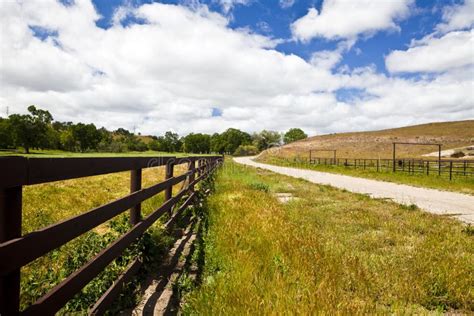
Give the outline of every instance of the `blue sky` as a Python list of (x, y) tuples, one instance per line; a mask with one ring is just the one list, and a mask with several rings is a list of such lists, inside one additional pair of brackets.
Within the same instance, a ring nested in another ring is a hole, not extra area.
[[(417, 0), (416, 5), (416, 11), (409, 18), (399, 21), (400, 31), (388, 31), (380, 32), (366, 39), (360, 40), (345, 54), (341, 64), (345, 64), (352, 68), (374, 65), (378, 71), (387, 73), (383, 57), (393, 50), (407, 48), (413, 38), (421, 38), (433, 32), (436, 25), (441, 22), (443, 6), (462, 3), (462, 1), (449, 1)], [(263, 1), (252, 0), (244, 4), (237, 3), (227, 12), (219, 2), (215, 0), (199, 1), (207, 6), (212, 10), (230, 16), (229, 27), (234, 29), (243, 28), (250, 28), (253, 32), (279, 39), (291, 39), (292, 35), (290, 27), (291, 23), (307, 14), (309, 8), (314, 7), (320, 11), (324, 0), (295, 0), (293, 5), (284, 8), (277, 0)], [(338, 40), (314, 39), (307, 43), (287, 40), (277, 46), (277, 50), (286, 54), (295, 54), (305, 59), (309, 59), (314, 51), (323, 50), (332, 50), (337, 46)], [(122, 0), (93, 0), (95, 6), (102, 17), (96, 24), (105, 29), (111, 27), (113, 14), (117, 8), (127, 2)], [(160, 1), (142, 0), (135, 0), (128, 2), (135, 6), (148, 3), (158, 2), (179, 5), (188, 5), (192, 2), (186, 1), (166, 0)], [(124, 26), (137, 21), (132, 19), (123, 22)]]
[(252, 132), (264, 129), (283, 131), (293, 127), (301, 127), (310, 134), (379, 129), (436, 121), (474, 119), (474, 0), (395, 0), (391, 1), (367, 0), (165, 0), (32, 0), (1, 2), (0, 7), (2, 54), (0, 61), (0, 107), (21, 113), (32, 103), (50, 110), (58, 120), (83, 121), (110, 128), (138, 126), (140, 133), (158, 134), (171, 130), (184, 134), (191, 132), (216, 132), (232, 127)]

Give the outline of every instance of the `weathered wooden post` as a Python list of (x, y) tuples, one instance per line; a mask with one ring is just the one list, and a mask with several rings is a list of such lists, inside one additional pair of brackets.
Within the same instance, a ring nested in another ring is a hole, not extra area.
[(449, 168), (449, 179), (452, 180), (452, 173), (453, 165), (453, 161), (450, 161)]
[[(15, 238), (21, 237), (22, 221), (22, 185), (9, 188), (0, 188), (0, 244)], [(20, 269), (16, 269), (0, 277), (0, 315), (16, 315), (19, 313), (20, 291)], [(8, 260), (8, 258), (2, 258), (2, 260)]]
[(438, 145), (438, 175), (441, 175), (441, 145)]
[(396, 143), (393, 143), (393, 158), (392, 162), (393, 166), (393, 172), (396, 172), (396, 168), (395, 161), (396, 155), (395, 157), (396, 153)]
[(430, 162), (428, 159), (427, 164), (427, 175), (429, 175), (430, 166)]
[[(191, 176), (190, 174), (189, 183), (191, 184), (195, 179), (195, 173), (194, 175), (195, 167), (195, 159), (192, 159), (189, 164), (188, 170), (192, 172)], [(194, 184), (192, 185), (190, 185), (189, 188), (190, 192), (194, 192)]]
[[(142, 169), (134, 169), (136, 170), (131, 170), (130, 185), (130, 192), (132, 193), (141, 190), (142, 180)], [(141, 221), (141, 203), (136, 204), (138, 205), (133, 206), (130, 210), (130, 223), (131, 225), (135, 225)]]

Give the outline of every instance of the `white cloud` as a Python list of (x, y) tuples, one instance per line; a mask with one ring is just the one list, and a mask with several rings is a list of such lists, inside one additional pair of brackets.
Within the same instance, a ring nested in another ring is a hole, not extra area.
[(221, 6), (223, 10), (226, 14), (230, 12), (236, 5), (247, 5), (253, 0), (217, 0)]
[(458, 30), (472, 27), (474, 23), (474, 0), (465, 0), (464, 4), (458, 5), (448, 6), (444, 8), (443, 13), (443, 19), (444, 23), (442, 23), (437, 26), (437, 30), (442, 32), (446, 32), (454, 30)]
[(296, 0), (279, 0), (279, 4), (281, 8), (285, 9), (289, 8), (293, 6)]
[(330, 39), (353, 38), (361, 34), (366, 34), (375, 32), (381, 30), (398, 30), (395, 20), (407, 17), (412, 0), (389, 1), (369, 0), (361, 0), (357, 1), (349, 0), (324, 0), (320, 13), (316, 8), (310, 8), (307, 14), (294, 22), (291, 26), (293, 36), (297, 39), (303, 41), (308, 41), (317, 37)]
[(469, 31), (451, 32), (439, 38), (434, 37), (431, 35), (426, 37), (419, 41), (414, 42), (409, 49), (405, 51), (397, 50), (390, 53), (386, 58), (386, 66), (390, 72), (442, 72), (465, 66), (474, 65), (474, 30)]
[[(235, 127), (251, 132), (263, 129), (286, 130), (292, 127), (300, 127), (309, 133), (379, 128), (433, 120), (465, 119), (474, 117), (474, 102), (471, 70), (461, 67), (432, 79), (408, 80), (377, 74), (372, 67), (334, 73), (330, 71), (353, 41), (343, 41), (335, 51), (317, 52), (310, 63), (297, 56), (284, 54), (274, 49), (278, 41), (243, 29), (235, 30), (228, 27), (228, 17), (209, 11), (205, 5), (190, 7), (156, 3), (137, 7), (127, 7), (117, 14), (116, 23), (105, 31), (94, 24), (100, 17), (89, 0), (76, 0), (74, 5), (64, 6), (52, 0), (41, 1), (5, 2), (0, 3), (0, 107), (10, 105), (10, 112), (23, 112), (30, 103), (52, 111), (56, 119), (89, 122), (112, 129), (123, 127), (130, 129), (137, 125), (139, 132), (157, 134), (171, 129), (183, 135), (190, 132), (213, 132)], [(342, 102), (337, 100), (335, 91), (341, 88), (359, 88), (374, 98)], [(35, 37), (29, 26), (39, 26), (53, 34), (43, 41)], [(123, 26), (119, 23), (123, 13), (147, 22)], [(222, 109), (222, 116), (212, 117), (212, 107)]]

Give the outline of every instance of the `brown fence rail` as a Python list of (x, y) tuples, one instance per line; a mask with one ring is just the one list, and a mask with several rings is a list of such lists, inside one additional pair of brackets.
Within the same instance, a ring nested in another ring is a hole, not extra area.
[[(165, 226), (169, 227), (186, 207), (192, 204), (196, 196), (195, 185), (210, 175), (222, 161), (223, 156), (194, 156), (181, 158), (170, 157), (70, 158), (41, 158), (7, 157), (0, 158), (0, 315), (52, 315), (58, 311), (109, 264), (117, 258), (155, 222), (166, 212), (171, 216)], [(23, 236), (21, 235), (22, 223), (22, 186), (131, 170), (130, 194), (84, 213)], [(20, 269), (27, 264), (129, 209), (131, 229), (127, 232), (23, 311), (19, 313), (20, 281)], [(141, 258), (136, 258), (90, 310), (90, 314), (102, 314), (120, 292), (122, 285), (129, 281), (141, 266)], [(141, 187), (142, 168), (166, 166), (165, 180), (146, 188)], [(166, 201), (148, 216), (142, 219), (140, 203), (164, 191)], [(188, 164), (187, 172), (178, 176), (173, 176), (175, 165)], [(183, 182), (183, 187), (174, 197), (172, 193), (173, 186)], [(185, 196), (189, 196), (177, 210), (172, 212), (174, 206)]]
[(379, 172), (383, 171), (392, 172), (403, 172), (411, 174), (415, 174), (436, 175), (449, 177), (450, 181), (454, 177), (470, 177), (474, 176), (474, 160), (431, 160), (413, 159), (401, 158), (393, 160), (394, 159), (371, 159), (339, 158), (310, 157), (310, 159), (302, 158), (295, 158), (295, 160), (302, 160), (312, 164), (328, 165), (349, 167), (361, 169), (370, 169)]

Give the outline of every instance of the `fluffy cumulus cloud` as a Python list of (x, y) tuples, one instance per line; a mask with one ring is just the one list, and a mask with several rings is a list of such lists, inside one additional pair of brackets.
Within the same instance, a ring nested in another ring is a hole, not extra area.
[(474, 0), (465, 0), (464, 4), (455, 5), (444, 8), (443, 13), (443, 17), (444, 23), (439, 24), (437, 27), (438, 31), (445, 32), (460, 29), (473, 27), (474, 21)]
[(474, 30), (468, 31), (453, 31), (441, 37), (428, 36), (418, 41), (413, 42), (408, 50), (398, 50), (391, 53), (386, 59), (386, 64), (389, 71), (394, 72), (442, 72), (462, 67), (470, 66), (474, 65)]
[[(137, 126), (141, 133), (159, 134), (171, 129), (180, 133), (222, 131), (229, 127), (236, 127), (250, 132), (263, 129), (284, 130), (298, 126), (311, 133), (379, 128), (438, 120), (474, 118), (474, 102), (472, 94), (472, 74), (464, 63), (456, 62), (456, 71), (442, 72), (434, 77), (407, 79), (379, 74), (372, 67), (349, 70), (334, 70), (344, 51), (350, 48), (353, 41), (342, 41), (335, 51), (316, 52), (309, 62), (295, 55), (281, 53), (274, 48), (280, 41), (242, 29), (230, 29), (228, 17), (211, 11), (204, 5), (184, 6), (156, 3), (137, 6), (125, 6), (117, 9), (110, 28), (102, 29), (95, 24), (101, 18), (89, 0), (77, 0), (67, 5), (51, 0), (18, 2), (4, 1), (0, 6), (0, 106), (9, 105), (11, 112), (24, 112), (27, 105), (36, 104), (51, 111), (56, 119), (89, 122), (112, 129)], [(337, 97), (339, 89), (358, 89), (365, 93), (363, 97), (342, 101)], [(402, 53), (409, 54), (418, 47), (430, 45), (427, 38)], [(448, 33), (436, 40), (455, 35)]]
[(357, 1), (349, 0), (325, 0), (322, 5), (321, 12), (314, 8), (310, 8), (307, 14), (294, 22), (291, 26), (292, 32), (294, 37), (299, 40), (306, 41), (316, 38), (338, 39), (343, 38), (353, 38), (361, 34), (369, 34), (381, 30), (397, 30), (396, 20), (406, 17), (409, 13), (410, 5), (414, 2), (411, 0), (387, 1), (371, 0), (361, 0)]

